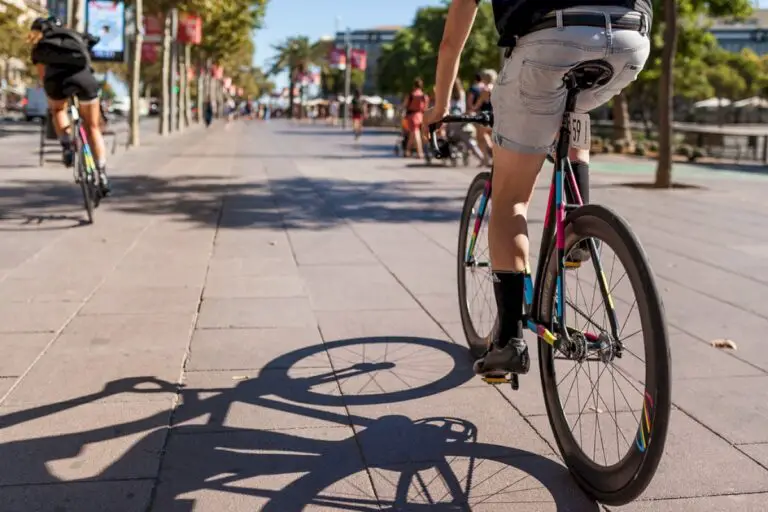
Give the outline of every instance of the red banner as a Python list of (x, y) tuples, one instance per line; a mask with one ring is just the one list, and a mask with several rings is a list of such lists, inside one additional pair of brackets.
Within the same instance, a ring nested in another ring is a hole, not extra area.
[(202, 40), (202, 19), (198, 15), (187, 13), (180, 13), (178, 19), (178, 32), (177, 37), (179, 42), (186, 44), (199, 45)]
[(341, 69), (345, 68), (346, 64), (346, 56), (344, 48), (331, 48), (329, 56), (329, 61), (330, 67), (334, 68)]
[(160, 16), (143, 16), (144, 30), (144, 37), (150, 40), (160, 38), (163, 36), (165, 24), (164, 18)]
[(141, 51), (141, 61), (147, 63), (153, 63), (157, 62), (159, 55), (159, 48), (157, 45), (150, 43), (143, 43)]
[(365, 70), (367, 65), (367, 54), (365, 50), (361, 49), (352, 49), (350, 52), (350, 57), (352, 68), (355, 69)]

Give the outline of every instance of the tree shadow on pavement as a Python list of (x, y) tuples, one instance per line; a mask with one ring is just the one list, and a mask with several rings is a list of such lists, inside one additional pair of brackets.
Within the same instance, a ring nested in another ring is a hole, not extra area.
[[(293, 177), (272, 179), (256, 183), (239, 182), (216, 176), (182, 176), (167, 178), (149, 175), (112, 177), (114, 195), (103, 202), (96, 214), (115, 211), (129, 214), (167, 216), (175, 220), (202, 225), (217, 225), (228, 228), (262, 227), (266, 228), (327, 229), (349, 221), (403, 223), (415, 221), (432, 222), (452, 222), (458, 220), (463, 199), (463, 191), (450, 189), (439, 183), (408, 181), (371, 182), (336, 179)], [(82, 211), (79, 189), (70, 182), (46, 180), (17, 180), (0, 186), (0, 223), (8, 219), (7, 229), (19, 227), (14, 219), (43, 218), (48, 215), (63, 215), (78, 217)]]
[[(138, 377), (109, 382), (101, 391), (64, 402), (7, 412), (0, 419), (0, 460), (15, 462), (0, 466), (0, 510), (29, 510), (24, 485), (44, 484), (42, 493), (67, 480), (60, 474), (77, 473), (84, 463), (92, 473), (79, 482), (144, 481), (146, 492), (134, 509), (159, 511), (224, 510), (300, 511), (312, 506), (324, 510), (466, 510), (481, 504), (513, 508), (515, 503), (554, 502), (557, 511), (598, 511), (598, 506), (581, 493), (561, 463), (523, 449), (482, 443), (478, 426), (466, 419), (441, 415), (415, 419), (398, 412), (395, 404), (437, 395), (460, 385), (472, 377), (465, 348), (436, 339), (383, 337), (346, 339), (303, 348), (276, 358), (250, 379), (224, 377), (222, 386), (185, 387), (151, 377)], [(131, 419), (81, 431), (82, 420), (74, 423), (75, 432), (34, 437), (35, 421), (56, 422), (59, 433), (74, 425), (57, 422), (64, 415), (80, 417), (78, 409), (108, 399), (123, 401), (124, 408), (137, 394), (179, 396), (180, 404), (170, 416), (168, 409), (139, 419), (135, 408), (117, 417)], [(71, 496), (61, 496), (69, 509), (84, 512), (123, 509), (120, 495), (81, 493), (70, 485)], [(420, 365), (435, 359), (445, 361), (437, 380), (415, 382), (404, 351), (422, 351)], [(380, 417), (364, 406), (383, 405)], [(307, 359), (315, 363), (325, 357), (327, 364), (303, 366)], [(375, 382), (365, 390), (356, 388), (360, 381)], [(94, 453), (111, 460), (91, 460)], [(122, 498), (139, 500), (133, 493)], [(158, 476), (157, 459), (163, 457)], [(295, 423), (283, 423), (289, 415)], [(406, 381), (395, 389), (399, 378)]]

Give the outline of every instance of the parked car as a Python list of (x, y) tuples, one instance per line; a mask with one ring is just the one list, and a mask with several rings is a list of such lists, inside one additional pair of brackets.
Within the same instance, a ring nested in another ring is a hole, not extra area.
[(27, 88), (25, 97), (22, 101), (22, 111), (27, 121), (40, 120), (47, 118), (48, 106), (47, 97), (43, 88)]
[(130, 99), (126, 97), (117, 97), (112, 100), (110, 107), (110, 113), (121, 116), (127, 117), (130, 112)]
[(156, 116), (160, 115), (160, 107), (159, 100), (155, 98), (151, 98), (149, 101), (149, 110), (148, 115), (151, 116)]

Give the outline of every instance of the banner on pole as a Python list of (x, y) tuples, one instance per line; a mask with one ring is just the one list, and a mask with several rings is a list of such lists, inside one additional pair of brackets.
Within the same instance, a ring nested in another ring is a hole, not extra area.
[(350, 57), (352, 69), (366, 70), (367, 65), (367, 52), (362, 49), (352, 49), (350, 53)]
[(344, 48), (333, 48), (330, 50), (329, 61), (330, 67), (334, 69), (338, 69), (342, 70), (346, 68), (346, 54)]
[(178, 20), (178, 25), (177, 40), (182, 43), (186, 44), (199, 45), (202, 40), (202, 20), (200, 16), (194, 14), (181, 12), (179, 15)]

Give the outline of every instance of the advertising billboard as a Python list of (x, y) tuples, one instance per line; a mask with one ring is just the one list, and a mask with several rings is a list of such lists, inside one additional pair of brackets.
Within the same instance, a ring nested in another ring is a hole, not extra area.
[(123, 0), (87, 0), (86, 7), (86, 31), (90, 34), (100, 38), (99, 43), (95, 45), (92, 51), (94, 61), (115, 62), (124, 62), (126, 50), (125, 25), (125, 4)]

